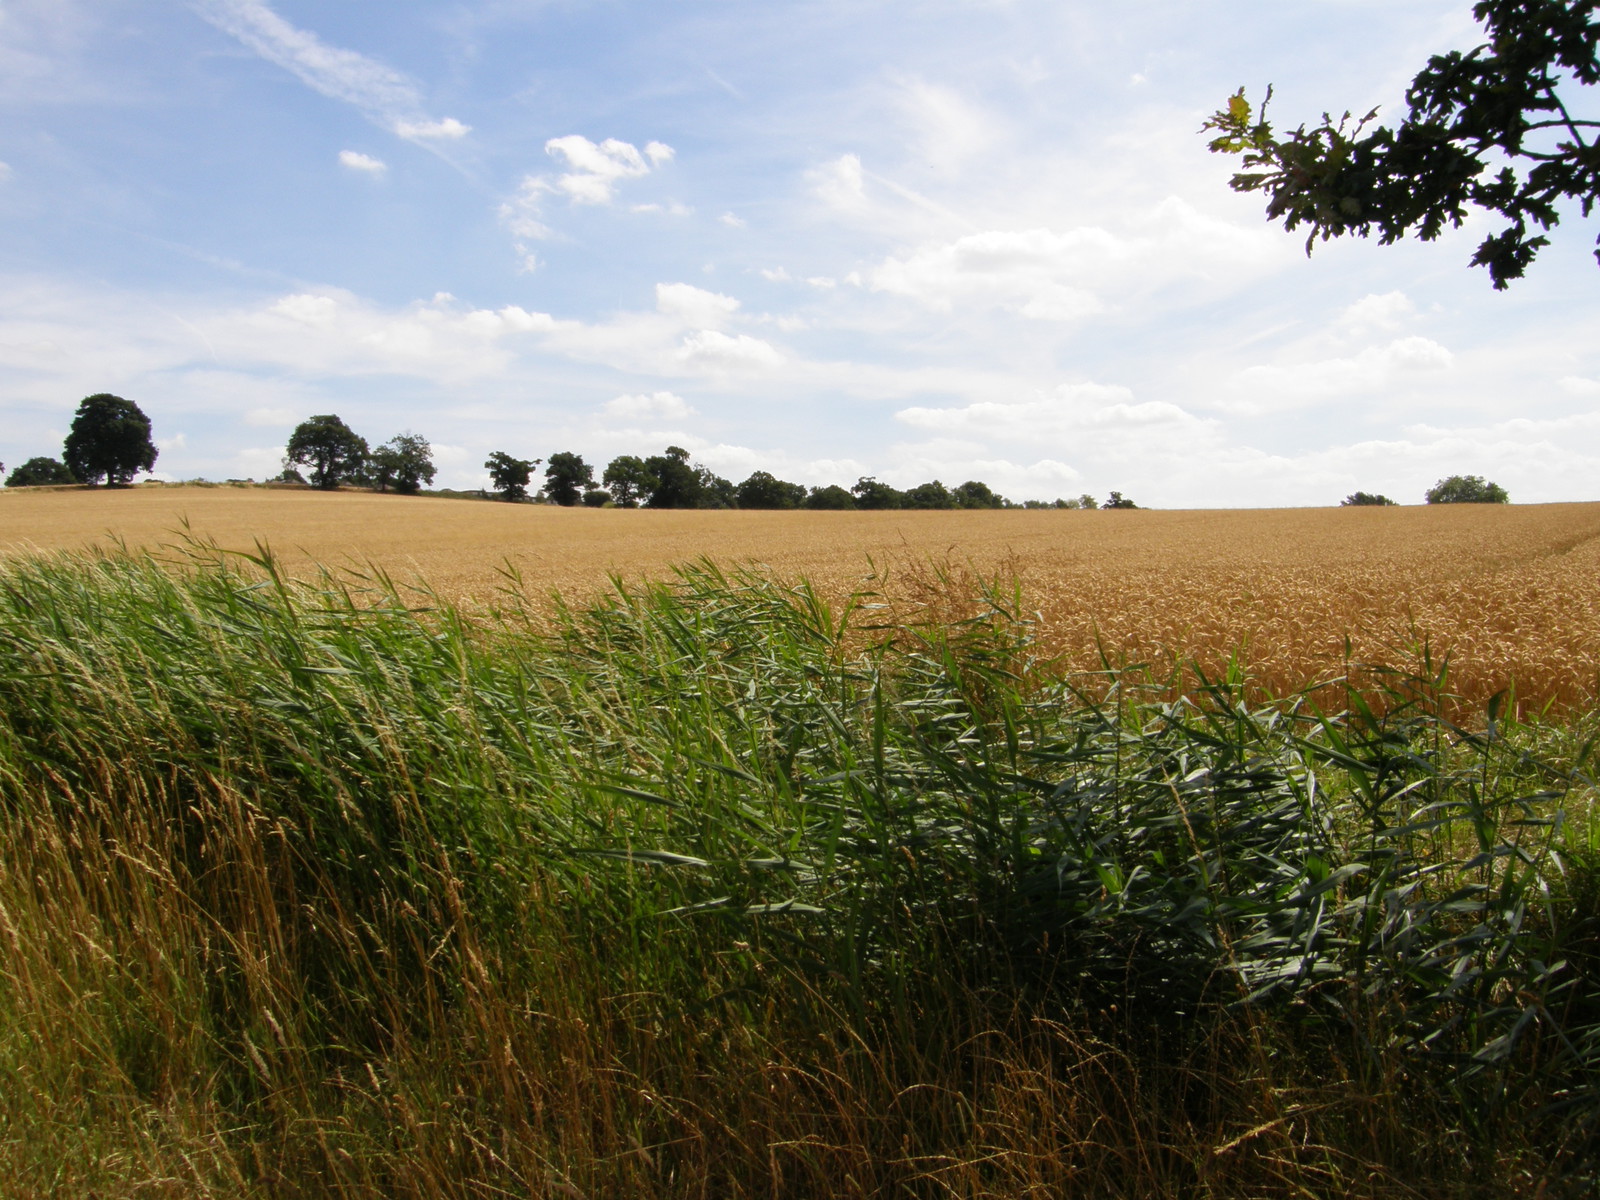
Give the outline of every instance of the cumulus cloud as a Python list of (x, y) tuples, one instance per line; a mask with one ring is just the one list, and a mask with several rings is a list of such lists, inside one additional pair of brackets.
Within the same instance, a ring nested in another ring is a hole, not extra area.
[[(632, 144), (611, 137), (597, 144), (577, 134), (549, 139), (545, 146), (547, 154), (563, 162), (567, 169), (557, 176), (526, 174), (513, 194), (498, 207), (500, 219), (517, 240), (516, 247), (528, 271), (537, 267), (537, 259), (526, 243), (551, 237), (552, 231), (542, 214), (547, 195), (565, 195), (572, 204), (603, 206), (613, 203), (620, 183), (646, 176), (655, 168), (675, 157), (673, 148), (657, 141), (648, 142), (642, 152)], [(635, 212), (671, 211), (672, 215), (688, 215), (692, 210), (676, 202), (665, 209), (659, 204), (634, 205)]]
[(383, 161), (363, 153), (349, 150), (342, 150), (339, 155), (339, 161), (344, 167), (358, 172), (376, 175), (380, 175), (386, 172), (387, 166)]
[(1391, 332), (1407, 323), (1416, 314), (1415, 305), (1404, 293), (1397, 290), (1381, 294), (1368, 294), (1342, 311), (1334, 323), (1337, 331), (1354, 335)]
[(1409, 336), (1367, 348), (1354, 355), (1296, 363), (1251, 366), (1238, 374), (1234, 393), (1216, 404), (1223, 411), (1247, 415), (1291, 408), (1329, 398), (1377, 392), (1406, 378), (1450, 370), (1455, 357), (1447, 347), (1422, 336)]
[(1600, 396), (1600, 380), (1593, 379), (1577, 376), (1565, 376), (1557, 381), (1557, 386), (1563, 391), (1570, 395), (1585, 397), (1591, 397)]
[(1159, 427), (1195, 430), (1207, 423), (1166, 400), (1137, 402), (1127, 387), (1090, 383), (1062, 385), (1029, 398), (1013, 401), (983, 401), (959, 407), (909, 407), (896, 412), (895, 418), (905, 425), (937, 435), (966, 437), (980, 443), (992, 441), (1070, 440), (1076, 436), (1096, 431), (1150, 430)]
[(579, 134), (547, 140), (545, 152), (564, 161), (569, 169), (546, 185), (553, 190), (566, 195), (576, 204), (609, 204), (614, 198), (619, 182), (648, 175), (652, 168), (674, 156), (671, 148), (657, 142), (648, 143), (643, 155), (631, 144), (611, 137), (597, 144)]
[(731, 212), (724, 212), (718, 218), (719, 222), (728, 227), (736, 229), (746, 228), (747, 222), (743, 219)]
[(619, 395), (604, 405), (602, 411), (608, 417), (626, 420), (669, 420), (687, 418), (697, 412), (681, 397), (670, 391), (658, 391), (652, 393)]
[(466, 136), (472, 128), (454, 118), (445, 118), (440, 120), (402, 121), (396, 123), (395, 132), (400, 136), (407, 139), (424, 141), (435, 140), (458, 140)]
[(655, 288), (658, 311), (687, 325), (703, 329), (721, 328), (740, 307), (740, 302), (734, 298), (683, 283), (658, 283)]
[(716, 373), (765, 369), (781, 365), (784, 360), (782, 354), (768, 342), (744, 334), (730, 335), (714, 330), (700, 330), (686, 336), (682, 341), (676, 355), (678, 361), (689, 368)]
[(864, 275), (863, 283), (874, 291), (904, 296), (937, 311), (950, 311), (957, 305), (994, 307), (1036, 320), (1068, 322), (1103, 311), (1111, 302), (1154, 290), (1184, 278), (1221, 278), (1231, 287), (1262, 268), (1278, 253), (1273, 243), (1256, 231), (1246, 231), (1202, 214), (1186, 201), (1173, 197), (1133, 217), (1119, 230), (1087, 225), (1065, 230), (1042, 228), (988, 230), (926, 245), (903, 256), (892, 256)]
[(14, 174), (12, 167), (7, 163), (0, 161), (0, 183), (7, 182)]
[(360, 53), (326, 44), (313, 33), (293, 26), (262, 0), (195, 0), (196, 11), (206, 20), (323, 95), (355, 106), (372, 120), (409, 139), (462, 137), (469, 128), (451, 117), (436, 121), (424, 115), (419, 88), (407, 75)]
[(866, 277), (871, 290), (907, 296), (939, 311), (950, 311), (958, 299), (998, 305), (1032, 318), (1067, 320), (1102, 310), (1103, 304), (1094, 293), (1076, 282), (1092, 264), (1098, 276), (1100, 264), (1120, 257), (1120, 242), (1105, 230), (1089, 228), (1057, 233), (1047, 229), (983, 232), (925, 248), (903, 258), (887, 260)]
[(302, 324), (313, 326), (326, 326), (331, 324), (338, 316), (339, 302), (330, 295), (294, 294), (281, 299), (271, 306), (270, 311)]

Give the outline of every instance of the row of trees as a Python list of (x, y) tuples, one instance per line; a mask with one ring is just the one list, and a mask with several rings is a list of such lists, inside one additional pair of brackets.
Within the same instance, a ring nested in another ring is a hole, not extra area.
[[(437, 476), (430, 443), (422, 436), (407, 431), (372, 449), (365, 439), (349, 428), (336, 414), (313, 416), (296, 427), (289, 438), (284, 455), (285, 479), (299, 480), (319, 489), (332, 490), (346, 483), (372, 487), (381, 492), (393, 490), (401, 494), (415, 494)], [(299, 467), (305, 467), (309, 477), (300, 475)]]
[[(951, 489), (937, 479), (902, 491), (871, 477), (863, 477), (851, 488), (835, 485), (809, 487), (757, 470), (738, 485), (690, 459), (689, 450), (671, 445), (661, 454), (647, 457), (624, 454), (613, 459), (596, 480), (595, 467), (573, 452), (553, 453), (548, 460), (522, 459), (498, 450), (485, 463), (497, 494), (506, 501), (526, 500), (536, 467), (543, 461), (545, 482), (538, 492), (545, 500), (560, 505), (714, 509), (729, 508), (777, 510), (987, 509), (1017, 507), (1098, 508), (1098, 501), (1087, 495), (1048, 504), (1034, 500), (1020, 506), (999, 495), (981, 481), (968, 481)], [(1136, 507), (1115, 492), (1106, 507)]]
[[(811, 488), (758, 470), (738, 485), (691, 461), (687, 449), (670, 445), (662, 454), (644, 458), (626, 454), (613, 459), (596, 484), (594, 468), (576, 452), (558, 452), (545, 459), (522, 459), (498, 450), (485, 463), (497, 494), (509, 502), (527, 499), (534, 471), (543, 462), (545, 480), (539, 491), (544, 500), (563, 506), (610, 504), (623, 507), (851, 510), (1041, 508), (1098, 508), (1092, 496), (1016, 505), (975, 479), (950, 489), (937, 479), (902, 491), (869, 476), (847, 489), (837, 484)], [(422, 435), (402, 432), (374, 449), (337, 416), (331, 414), (312, 417), (295, 428), (286, 445), (283, 477), (328, 490), (347, 483), (413, 495), (436, 477), (431, 445)], [(7, 487), (76, 483), (126, 485), (137, 472), (151, 470), (158, 456), (148, 418), (134, 402), (101, 392), (81, 401), (63, 448), (63, 460), (33, 457), (6, 477)], [(1426, 503), (1508, 503), (1506, 489), (1477, 475), (1451, 475), (1426, 492)], [(1357, 491), (1341, 502), (1345, 506), (1394, 505), (1387, 496)], [(1104, 506), (1113, 510), (1138, 507), (1114, 490)]]

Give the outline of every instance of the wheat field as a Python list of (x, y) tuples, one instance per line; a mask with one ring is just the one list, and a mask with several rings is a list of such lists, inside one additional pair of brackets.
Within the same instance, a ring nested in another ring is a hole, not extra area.
[(1043, 646), (1085, 670), (1109, 658), (1165, 666), (1192, 658), (1215, 669), (1237, 652), (1262, 688), (1283, 692), (1341, 672), (1348, 659), (1412, 667), (1422, 646), (1451, 660), (1450, 687), (1470, 706), (1511, 685), (1524, 705), (1590, 703), (1600, 687), (1600, 503), (1331, 509), (1159, 511), (806, 512), (598, 510), (259, 488), (154, 485), (125, 490), (22, 490), (0, 493), (0, 555), (116, 544), (158, 551), (190, 534), (239, 551), (265, 542), (294, 569), (381, 566), (401, 582), (425, 582), (442, 596), (471, 604), (495, 604), (513, 571), (536, 603), (557, 594), (578, 602), (608, 587), (610, 578), (664, 577), (674, 565), (705, 558), (727, 566), (754, 565), (788, 579), (808, 578), (827, 594), (880, 591), (901, 620), (957, 617), (973, 608), (978, 577), (1018, 584)]

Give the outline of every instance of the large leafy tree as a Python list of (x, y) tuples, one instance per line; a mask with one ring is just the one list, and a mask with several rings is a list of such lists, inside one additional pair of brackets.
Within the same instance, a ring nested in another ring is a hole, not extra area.
[(127, 484), (137, 472), (152, 470), (159, 453), (151, 439), (151, 422), (135, 403), (111, 394), (99, 393), (85, 398), (79, 405), (64, 445), (63, 460), (72, 475), (82, 482), (94, 484), (102, 480), (113, 485)]
[(496, 451), (486, 460), (484, 467), (489, 473), (495, 489), (505, 501), (514, 502), (525, 499), (533, 470), (543, 460), (537, 459), (526, 460), (517, 458), (503, 451)]
[(852, 510), (857, 507), (855, 498), (850, 491), (839, 485), (835, 484), (811, 488), (805, 503), (806, 508), (814, 510), (832, 510), (837, 511)]
[(68, 467), (54, 458), (35, 456), (13, 470), (5, 481), (5, 487), (18, 487), (72, 484), (78, 481)]
[(653, 492), (658, 483), (643, 459), (633, 455), (620, 455), (612, 460), (603, 473), (603, 483), (618, 506), (628, 508), (636, 507)]
[(981, 509), (1004, 508), (1006, 504), (1005, 499), (993, 492), (989, 486), (981, 481), (968, 481), (951, 490), (958, 508)]
[(803, 485), (778, 479), (769, 472), (757, 470), (736, 487), (736, 499), (739, 507), (745, 509), (792, 509), (802, 506), (808, 498), (808, 489)]
[(904, 493), (872, 477), (861, 477), (851, 490), (858, 508), (870, 510), (883, 510), (903, 508), (905, 501)]
[(656, 508), (700, 508), (704, 484), (700, 475), (690, 462), (688, 450), (677, 446), (669, 446), (662, 455), (652, 456), (645, 460), (645, 468), (655, 482), (647, 500), (648, 507)]
[(581, 501), (584, 493), (593, 483), (593, 469), (579, 454), (572, 452), (558, 452), (550, 455), (545, 470), (546, 481), (542, 489), (545, 495), (556, 504), (567, 507), (577, 506)]
[(1394, 128), (1375, 126), (1376, 110), (1353, 124), (1348, 111), (1336, 124), (1326, 112), (1319, 126), (1277, 137), (1266, 119), (1266, 102), (1257, 115), (1242, 89), (1202, 128), (1216, 131), (1212, 151), (1242, 155), (1246, 170), (1232, 176), (1234, 190), (1266, 194), (1268, 217), (1290, 229), (1308, 226), (1307, 252), (1318, 239), (1375, 233), (1387, 245), (1414, 231), (1424, 241), (1464, 222), (1470, 208), (1485, 210), (1505, 222), (1500, 230), (1485, 237), (1470, 262), (1487, 267), (1495, 289), (1521, 277), (1558, 222), (1561, 202), (1575, 201), (1584, 216), (1590, 215), (1600, 190), (1600, 121), (1582, 115), (1577, 104), (1600, 79), (1600, 0), (1480, 0), (1472, 9), (1487, 39), (1471, 51), (1432, 56), (1407, 91), (1408, 116)]
[(335, 414), (312, 416), (296, 427), (287, 443), (284, 459), (285, 466), (304, 466), (310, 468), (309, 482), (313, 487), (326, 490), (336, 489), (343, 481), (353, 478), (363, 469), (369, 456), (366, 440), (356, 434)]
[(1454, 475), (1441, 480), (1425, 493), (1427, 504), (1464, 503), (1509, 503), (1508, 493), (1501, 486), (1476, 475)]
[(431, 444), (423, 436), (412, 433), (402, 433), (372, 451), (368, 465), (369, 474), (380, 492), (387, 491), (391, 485), (398, 494), (415, 495), (424, 484), (431, 484), (437, 473), (432, 460)]
[(928, 509), (943, 510), (957, 507), (957, 499), (940, 480), (936, 479), (905, 490), (903, 494), (903, 507), (910, 509)]

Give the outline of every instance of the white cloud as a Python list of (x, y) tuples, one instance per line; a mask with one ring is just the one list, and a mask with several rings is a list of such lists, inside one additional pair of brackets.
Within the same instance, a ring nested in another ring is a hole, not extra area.
[(672, 317), (686, 325), (704, 329), (721, 328), (741, 306), (737, 299), (682, 283), (657, 283), (656, 288), (657, 310), (663, 314)]
[(235, 38), (262, 57), (288, 71), (318, 93), (353, 105), (374, 121), (409, 139), (461, 137), (469, 128), (452, 118), (433, 120), (423, 115), (420, 91), (409, 77), (385, 64), (354, 51), (328, 45), (311, 32), (292, 26), (263, 0), (193, 0), (201, 17)]
[(728, 227), (736, 229), (746, 228), (747, 222), (743, 219), (731, 212), (724, 212), (718, 218), (719, 222)]
[(981, 443), (996, 441), (1028, 442), (1066, 440), (1094, 431), (1147, 431), (1160, 427), (1196, 430), (1207, 422), (1166, 401), (1137, 402), (1127, 387), (1090, 383), (1063, 385), (1024, 401), (982, 401), (964, 406), (940, 408), (913, 406), (894, 413), (897, 420), (916, 429), (946, 436), (960, 436)]
[(1103, 264), (1126, 256), (1121, 243), (1104, 229), (1086, 228), (1059, 234), (1047, 229), (984, 232), (922, 249), (902, 259), (889, 259), (867, 276), (871, 289), (909, 297), (939, 311), (950, 311), (957, 299), (997, 305), (1028, 317), (1065, 321), (1103, 310), (1104, 305), (1094, 293), (1076, 282), (1086, 274), (1103, 275)]
[(897, 100), (904, 118), (911, 129), (915, 154), (922, 163), (946, 176), (959, 171), (976, 155), (992, 147), (996, 137), (996, 123), (951, 88), (918, 79), (902, 83)]
[(328, 295), (294, 294), (278, 301), (271, 307), (271, 311), (303, 324), (315, 326), (328, 326), (337, 318), (339, 305), (336, 299)]
[(441, 120), (400, 121), (395, 124), (395, 131), (400, 137), (416, 141), (445, 140), (458, 140), (465, 137), (471, 131), (471, 127), (454, 118), (445, 118)]
[(163, 452), (169, 452), (183, 450), (187, 445), (187, 438), (183, 431), (169, 437), (155, 439), (155, 443), (158, 449)]
[(295, 425), (302, 417), (295, 410), (286, 408), (259, 407), (248, 410), (243, 417), (248, 426), (270, 428), (285, 428)]
[(1259, 231), (1248, 231), (1204, 215), (1183, 199), (1173, 197), (1130, 217), (1120, 231), (1087, 225), (1060, 231), (1047, 228), (992, 229), (925, 246), (904, 256), (888, 258), (864, 277), (872, 290), (909, 297), (936, 311), (951, 311), (957, 303), (999, 308), (1032, 319), (1067, 322), (1106, 310), (1112, 300), (1126, 302), (1183, 279), (1215, 279), (1235, 288), (1278, 257), (1278, 246)]
[(349, 150), (342, 150), (339, 155), (339, 161), (344, 167), (356, 171), (376, 175), (382, 175), (388, 168), (383, 161), (363, 153)]
[(597, 144), (579, 134), (547, 140), (545, 149), (548, 154), (565, 160), (569, 170), (555, 179), (549, 186), (581, 204), (608, 204), (614, 199), (617, 183), (650, 173), (651, 165), (671, 157), (671, 150), (657, 142), (647, 145), (650, 165), (632, 144), (611, 137)]
[(681, 397), (670, 391), (660, 391), (652, 393), (620, 395), (603, 405), (603, 412), (608, 417), (627, 420), (666, 420), (681, 419), (695, 415), (696, 411)]
[(1570, 395), (1585, 397), (1591, 397), (1600, 396), (1600, 380), (1593, 379), (1577, 376), (1565, 376), (1557, 381), (1557, 386)]
[(1381, 294), (1369, 294), (1347, 307), (1335, 321), (1335, 328), (1341, 332), (1357, 335), (1391, 332), (1407, 323), (1416, 314), (1415, 306), (1404, 293), (1397, 290)]
[(788, 282), (791, 278), (787, 270), (781, 266), (776, 268), (762, 268), (759, 273), (766, 279), (771, 282)]
[[(503, 224), (517, 239), (536, 240), (548, 238), (552, 232), (542, 219), (542, 198), (551, 189), (542, 178), (530, 175), (524, 178), (513, 195), (499, 206), (498, 213)], [(517, 248), (523, 255), (530, 270), (534, 264), (531, 253), (519, 242)]]
[[(513, 195), (498, 207), (499, 218), (517, 240), (515, 246), (526, 270), (534, 270), (539, 263), (527, 243), (553, 236), (543, 214), (544, 199), (551, 194), (565, 195), (571, 203), (601, 206), (613, 203), (619, 183), (648, 175), (654, 167), (670, 160), (675, 155), (671, 147), (655, 141), (647, 143), (643, 154), (633, 145), (611, 137), (597, 144), (578, 134), (549, 139), (544, 146), (548, 155), (564, 161), (569, 170), (553, 178), (529, 173), (523, 177)], [(675, 216), (687, 216), (694, 210), (675, 202), (665, 207), (656, 202), (632, 206), (635, 212), (667, 212)]]
[(743, 334), (731, 335), (705, 329), (689, 334), (683, 339), (676, 356), (679, 362), (690, 368), (710, 371), (714, 373), (768, 368), (781, 365), (784, 360), (782, 354), (766, 341)]
[(1298, 363), (1259, 365), (1245, 369), (1236, 377), (1237, 391), (1215, 404), (1222, 411), (1246, 415), (1283, 410), (1326, 399), (1373, 393), (1393, 386), (1405, 378), (1450, 370), (1455, 356), (1445, 346), (1421, 336), (1410, 336), (1367, 348), (1354, 355)]
[(814, 194), (827, 206), (836, 210), (857, 211), (866, 206), (864, 171), (860, 158), (855, 154), (845, 154), (838, 159), (810, 172), (809, 177)]
[(0, 183), (4, 183), (10, 180), (14, 173), (13, 168), (7, 163), (0, 161)]

